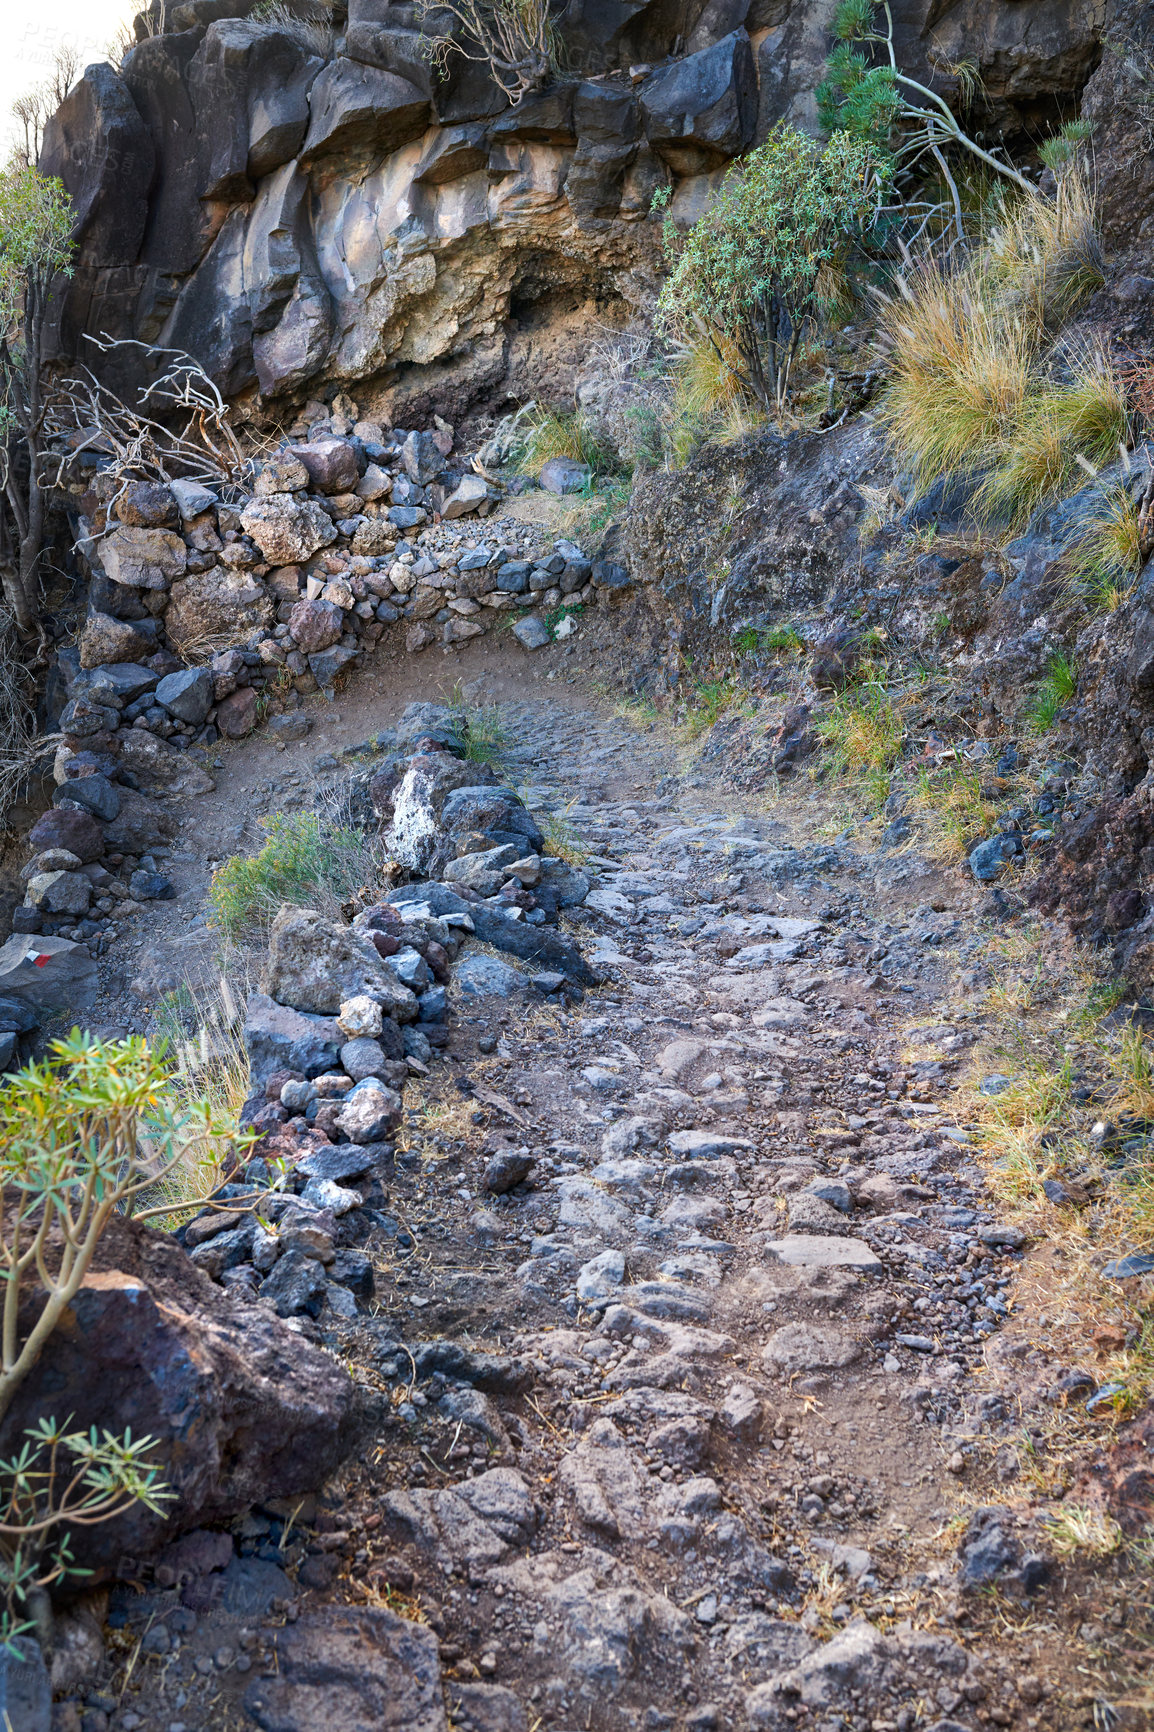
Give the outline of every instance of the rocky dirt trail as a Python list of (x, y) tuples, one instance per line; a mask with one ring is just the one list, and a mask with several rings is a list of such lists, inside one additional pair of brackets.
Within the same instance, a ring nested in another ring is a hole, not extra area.
[[(148, 1584), (113, 1592), (110, 1672), (77, 1719), (86, 1732), (187, 1732), (256, 1724), (270, 1732), (320, 1729), (497, 1732), (813, 1727), (825, 1732), (975, 1732), (982, 1726), (1097, 1726), (1096, 1702), (1125, 1698), (1122, 1588), (1084, 1584), (1045, 1553), (1008, 1464), (1030, 1394), (1063, 1376), (1012, 1316), (1025, 1236), (998, 1218), (944, 1083), (969, 1038), (963, 1020), (982, 923), (954, 883), (814, 834), (823, 813), (805, 783), (771, 801), (733, 797), (672, 733), (612, 712), (553, 651), (457, 664), (473, 702), (500, 702), (505, 771), (535, 811), (554, 813), (596, 884), (565, 921), (605, 980), (599, 989), (537, 993), (504, 957), (454, 990), (449, 1042), (407, 1104), (393, 1172), (367, 1244), (376, 1294), (356, 1314), (292, 1320), (351, 1369), (364, 1399), (362, 1446), (320, 1500), (253, 1513), (230, 1541), (190, 1535)], [(284, 800), (298, 761), (264, 743), (235, 754), (193, 819), (203, 867), (258, 792)], [(322, 782), (400, 699), (448, 693), (443, 669), (417, 694), (357, 681), (295, 751)], [(936, 1056), (910, 1063), (911, 1026), (931, 1030)], [(188, 920), (201, 892), (193, 872), (179, 913)], [(1113, 1706), (1104, 1725), (1142, 1725)]]

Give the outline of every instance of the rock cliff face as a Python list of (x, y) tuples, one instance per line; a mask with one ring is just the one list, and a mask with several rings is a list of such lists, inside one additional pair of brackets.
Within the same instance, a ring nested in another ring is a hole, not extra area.
[[(460, 415), (533, 395), (565, 399), (598, 320), (618, 325), (653, 299), (659, 254), (657, 224), (647, 218), (655, 189), (672, 182), (674, 217), (693, 220), (728, 163), (785, 118), (810, 124), (831, 8), (822, 0), (570, 0), (558, 22), (566, 70), (555, 84), (512, 107), (482, 66), (455, 56), (441, 78), (423, 54), (416, 6), (351, 0), (334, 34), (249, 18), (252, 0), (192, 0), (139, 15), (136, 44), (120, 68), (91, 66), (47, 128), (41, 167), (61, 177), (77, 205), (80, 254), (54, 339), (61, 358), (91, 356), (83, 335), (105, 332), (191, 351), (231, 398), (298, 399), (340, 382), (380, 382), (373, 413)], [(1077, 1), (897, 0), (901, 62), (918, 76), (966, 56), (985, 80), (986, 128), (996, 136), (1026, 138), (1073, 108), (1100, 55), (1100, 8)]]

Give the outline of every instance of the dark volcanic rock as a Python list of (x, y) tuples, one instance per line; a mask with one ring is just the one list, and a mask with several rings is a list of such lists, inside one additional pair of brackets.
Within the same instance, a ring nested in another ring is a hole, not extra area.
[(352, 1384), (337, 1363), (282, 1326), (264, 1307), (240, 1304), (191, 1265), (182, 1250), (166, 1236), (133, 1221), (114, 1217), (98, 1249), (95, 1267), (44, 1350), (36, 1374), (20, 1388), (0, 1430), (0, 1450), (11, 1452), (27, 1427), (43, 1417), (71, 1415), (76, 1428), (100, 1427), (156, 1437), (165, 1478), (177, 1495), (160, 1517), (137, 1506), (121, 1519), (72, 1536), (80, 1560), (90, 1567), (113, 1567), (122, 1555), (144, 1556), (159, 1541), (196, 1526), (233, 1519), (253, 1504), (314, 1489), (334, 1469), (344, 1449), (352, 1408)]
[(246, 1712), (263, 1732), (378, 1732), (446, 1732), (437, 1638), (431, 1629), (383, 1609), (336, 1606), (310, 1613), (276, 1635), (276, 1672), (251, 1683), (245, 1697)]
[(82, 811), (73, 806), (49, 810), (39, 818), (29, 834), (28, 841), (32, 850), (65, 849), (74, 854), (83, 864), (100, 860), (106, 848), (104, 827), (98, 819), (87, 811)]

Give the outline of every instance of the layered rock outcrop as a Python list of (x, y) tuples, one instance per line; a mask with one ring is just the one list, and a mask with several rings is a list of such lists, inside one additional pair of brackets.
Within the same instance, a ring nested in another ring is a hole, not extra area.
[[(653, 298), (659, 260), (657, 224), (648, 218), (655, 189), (672, 183), (674, 218), (692, 221), (728, 163), (785, 118), (809, 125), (827, 43), (825, 10), (799, 0), (680, 0), (669, 5), (570, 0), (558, 23), (566, 68), (555, 83), (512, 106), (481, 64), (455, 55), (443, 77), (428, 60), (416, 6), (353, 0), (333, 31), (250, 17), (251, 0), (194, 0), (140, 15), (137, 44), (120, 67), (91, 66), (47, 127), (41, 167), (61, 176), (78, 209), (79, 265), (62, 303), (55, 343), (61, 357), (85, 356), (84, 333), (107, 333), (189, 350), (228, 394), (282, 398), (341, 381), (379, 381), (372, 414), (460, 415), (511, 398), (566, 397), (595, 321), (622, 322)], [(894, 9), (903, 65), (950, 88), (934, 68), (965, 57), (978, 64), (990, 132), (1024, 137), (1071, 108), (1098, 60), (1102, 21), (1095, 8), (1048, 0), (1024, 8), (971, 0), (941, 9), (924, 0), (905, 0)]]

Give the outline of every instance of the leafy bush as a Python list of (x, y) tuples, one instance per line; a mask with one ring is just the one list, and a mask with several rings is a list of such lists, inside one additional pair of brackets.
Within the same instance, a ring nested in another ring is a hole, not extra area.
[(249, 857), (235, 856), (216, 871), (208, 894), (216, 925), (231, 939), (251, 929), (269, 926), (282, 905), (326, 907), (333, 911), (378, 870), (378, 858), (372, 842), (359, 830), (340, 824), (327, 824), (315, 812), (291, 815), (275, 814), (261, 821), (269, 839), (258, 853)]
[[(195, 1148), (235, 1130), (202, 1098), (177, 1099), (169, 1089), (173, 1069), (162, 1048), (153, 1050), (140, 1038), (105, 1043), (75, 1030), (66, 1040), (53, 1041), (48, 1058), (18, 1071), (0, 1093), (0, 1281), (3, 1311), (0, 1420), (87, 1275), (99, 1242), (114, 1213), (131, 1211), (140, 1194), (164, 1179)], [(45, 1302), (22, 1338), (20, 1315), (28, 1285), (39, 1285)]]
[[(787, 401), (791, 372), (803, 341), (838, 298), (849, 248), (875, 221), (881, 178), (875, 152), (869, 142), (839, 132), (824, 148), (796, 129), (780, 125), (759, 148), (729, 170), (712, 205), (684, 237), (667, 217), (664, 234), (670, 271), (660, 296), (659, 317), (664, 331), (691, 346), (705, 338), (751, 400), (779, 413)], [(668, 203), (668, 188), (654, 200), (658, 208)]]

